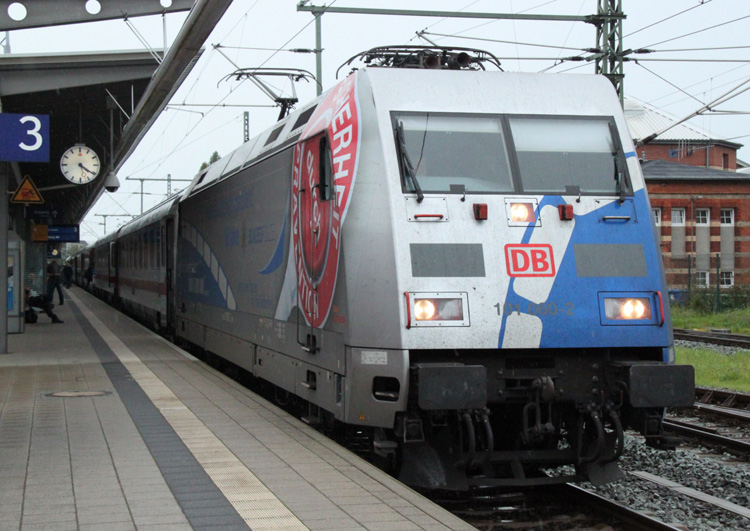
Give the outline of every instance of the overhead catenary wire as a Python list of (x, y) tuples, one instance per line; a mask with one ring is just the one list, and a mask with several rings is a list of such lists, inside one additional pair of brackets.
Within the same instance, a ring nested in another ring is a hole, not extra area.
[(679, 91), (693, 99), (702, 105), (706, 104), (693, 95), (682, 89), (662, 76), (654, 72), (641, 64), (639, 60), (635, 60), (634, 63), (644, 69), (648, 72), (670, 85)]
[(711, 111), (716, 107), (750, 90), (750, 86), (744, 86), (750, 84), (750, 77), (737, 86), (726, 92), (717, 98), (681, 119), (674, 122), (667, 127), (660, 130), (646, 137), (639, 142), (639, 146), (647, 143), (653, 140), (660, 135), (669, 130), (694, 117), (702, 114), (707, 111)]
[[(229, 104), (224, 104), (224, 101), (233, 94), (234, 90), (233, 88), (215, 104), (209, 105), (209, 110), (204, 113), (199, 113), (201, 116), (196, 123), (187, 129), (184, 135), (172, 148), (168, 154), (160, 157), (153, 163), (142, 166), (136, 170), (133, 174), (135, 174), (146, 169), (150, 166), (154, 168), (148, 175), (150, 177), (156, 173), (163, 162), (185, 147), (192, 145), (195, 141), (184, 144), (184, 142), (201, 123), (205, 120), (208, 115), (217, 109), (230, 106)], [(311, 21), (306, 24), (285, 43), (282, 48), (306, 29), (313, 21)], [(228, 31), (227, 36), (232, 33), (244, 17), (240, 17), (239, 21)], [(200, 77), (197, 76), (188, 94), (194, 91)], [(258, 2), (256, 0), (245, 13), (245, 17), (253, 9)], [(210, 54), (204, 63), (203, 67), (204, 71), (210, 63)], [(157, 143), (152, 143), (146, 156), (156, 147)], [(276, 52), (266, 59), (263, 64), (265, 64), (278, 52), (278, 48)], [(225, 126), (229, 122), (235, 121), (238, 117), (236, 116), (219, 127)], [(247, 80), (241, 80), (240, 85), (246, 81)], [(251, 107), (251, 105), (242, 105), (245, 107)], [(171, 119), (169, 123), (173, 122), (174, 118)], [(185, 106), (188, 106), (184, 99)], [(217, 131), (214, 128), (211, 132)], [(204, 137), (202, 135), (198, 140)], [(275, 107), (271, 105), (267, 107)]]
[[(720, 77), (743, 68), (748, 65), (742, 65), (730, 69), (717, 75), (714, 75), (709, 78), (701, 80), (685, 87), (687, 89), (695, 87), (710, 80), (716, 79)], [(649, 104), (655, 105), (660, 100), (673, 96), (676, 92), (672, 92), (648, 101)], [(744, 76), (741, 78), (735, 78), (714, 88), (721, 88), (737, 82), (744, 78)], [(684, 100), (684, 98), (674, 102), (665, 104), (661, 106), (669, 106)]]
[(667, 21), (673, 20), (674, 18), (692, 10), (707, 4), (713, 0), (704, 0), (698, 4), (682, 11), (653, 23), (627, 34), (622, 37), (625, 38)]
[(747, 15), (717, 24), (698, 30), (674, 37), (648, 45), (642, 48), (651, 48), (655, 46), (694, 35), (713, 29), (737, 22), (745, 19), (750, 18), (750, 15)]
[(485, 38), (443, 34), (422, 31), (417, 34), (425, 35), (456, 38), (461, 39), (488, 42), (526, 46), (577, 51), (594, 51), (589, 48), (580, 48), (532, 43)]
[[(658, 50), (654, 50), (653, 55), (648, 58), (639, 58), (636, 60), (630, 60), (643, 68), (650, 65), (652, 74), (660, 79), (671, 87), (670, 92), (673, 96), (679, 94), (678, 99), (683, 102), (685, 98), (689, 98), (694, 101), (699, 102), (710, 98), (705, 97), (701, 98), (700, 93), (695, 96), (689, 94), (690, 90), (683, 90), (678, 87), (679, 83), (676, 84), (669, 81), (670, 75), (663, 72), (667, 72), (666, 67), (662, 68), (657, 66), (660, 62), (670, 62), (669, 57), (665, 57), (657, 54), (662, 54), (665, 56), (668, 54), (674, 54), (680, 51), (684, 52), (684, 55), (696, 54), (703, 52), (727, 50), (737, 50), (749, 47), (737, 46), (720, 47), (719, 46), (712, 48), (702, 48), (698, 47), (694, 48), (687, 47), (681, 48)], [(468, 35), (449, 35), (450, 31), (439, 33), (433, 33), (426, 27), (425, 35), (433, 35), (440, 39), (452, 37), (473, 40), (484, 40), (488, 42), (496, 42), (499, 44), (507, 44), (521, 47), (532, 46), (537, 46), (540, 48), (546, 48), (554, 50), (556, 48), (561, 51), (563, 55), (574, 55), (569, 53), (565, 54), (564, 50), (573, 50), (577, 52), (588, 52), (588, 49), (582, 48), (574, 48), (570, 46), (557, 46), (540, 43), (527, 42), (531, 39), (524, 39), (525, 42), (520, 42), (508, 40), (504, 41), (497, 39), (483, 39)], [(214, 108), (217, 110), (230, 107), (239, 106), (232, 103), (228, 98), (237, 93), (237, 83), (234, 83), (235, 88), (224, 97), (216, 107), (212, 104), (190, 103), (190, 97), (180, 105), (172, 104), (166, 108), (176, 111), (193, 109), (201, 110)], [(553, 65), (548, 69), (553, 69), (562, 73), (579, 70), (584, 67), (593, 62), (592, 58), (586, 57), (589, 53), (584, 53), (583, 56), (556, 58), (561, 61), (557, 64)], [(298, 49), (288, 46), (280, 48), (263, 48), (259, 47), (255, 48), (250, 46), (232, 46), (221, 44), (220, 46), (226, 49), (227, 53), (230, 49), (239, 50), (243, 50), (265, 52), (273, 52), (264, 60), (263, 65), (273, 60), (274, 56), (278, 57), (278, 53), (289, 53)], [(206, 123), (199, 119), (196, 124), (196, 118), (189, 119), (190, 124), (185, 129), (185, 138), (181, 140), (181, 143), (173, 148), (168, 148), (172, 153), (177, 154), (181, 152), (185, 145), (191, 146), (193, 136), (197, 130), (202, 129), (201, 123)], [(711, 1), (708, 1), (681, 11), (675, 15), (658, 21), (643, 27), (633, 32), (627, 34), (626, 36), (637, 34), (647, 29), (667, 21), (683, 13), (693, 12), (694, 9)], [(504, 60), (511, 59), (516, 59), (522, 61), (555, 61), (551, 58), (541, 57), (532, 57), (530, 56), (524, 57), (518, 54), (514, 57), (503, 57)], [(311, 21), (295, 34), (293, 30), (286, 34), (292, 35), (291, 42), (307, 29), (313, 21)], [(671, 61), (676, 63), (689, 61), (697, 64), (700, 62), (697, 57), (694, 59), (685, 57), (681, 58), (676, 58)], [(242, 21), (237, 21), (232, 28), (235, 32), (230, 31), (232, 38), (236, 38), (237, 30), (234, 28), (241, 28)], [(732, 59), (731, 56), (720, 60), (716, 60), (706, 59), (705, 61), (719, 62), (738, 61), (742, 61), (739, 59)], [(252, 26), (248, 20), (252, 21), (252, 17), (246, 17), (244, 19), (248, 27), (247, 31), (249, 36), (251, 33)], [(465, 9), (477, 3), (476, 1), (472, 2), (467, 0)], [(554, 3), (554, 1), (539, 4), (539, 6)], [(537, 70), (532, 66), (528, 66), (528, 70)], [(251, 8), (259, 4), (256, 0)], [(458, 33), (465, 33), (470, 30), (463, 30)], [(522, 39), (525, 35), (519, 32)], [(200, 103), (200, 98), (196, 98), (192, 101), (198, 100)], [(566, 63), (575, 62), (567, 66)], [(429, 28), (436, 26), (433, 23)], [(266, 107), (273, 107), (273, 105), (263, 106)], [(156, 151), (160, 150), (157, 144)], [(231, 56), (234, 57), (235, 53), (231, 53)], [(672, 88), (675, 89), (676, 92), (672, 92)], [(153, 171), (159, 171), (157, 167)], [(174, 116), (180, 113), (173, 113)], [(574, 10), (576, 6), (571, 6)], [(545, 55), (543, 51), (540, 55)], [(653, 63), (649, 65), (647, 61)], [(657, 95), (659, 91), (655, 91), (651, 93), (656, 92)], [(186, 117), (185, 122), (189, 121)], [(145, 169), (148, 173), (149, 168)], [(442, 19), (437, 22), (443, 22)], [(705, 28), (703, 31), (711, 28)], [(540, 68), (545, 65), (539, 65)], [(514, 53), (511, 50), (511, 55)], [(140, 174), (145, 176), (145, 173)], [(649, 98), (642, 98), (646, 100)], [(485, 24), (481, 24), (483, 27)], [(242, 64), (242, 62), (236, 61)], [(191, 112), (197, 112), (194, 110)], [(167, 137), (165, 140), (169, 140)], [(167, 151), (165, 146), (165, 152)], [(167, 160), (163, 158), (161, 160)]]

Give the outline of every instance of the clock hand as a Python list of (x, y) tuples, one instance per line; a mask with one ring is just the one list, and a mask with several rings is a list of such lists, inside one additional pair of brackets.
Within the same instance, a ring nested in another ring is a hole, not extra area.
[(86, 171), (86, 172), (91, 173), (93, 174), (94, 172), (85, 167), (82, 163), (78, 163), (79, 167)]

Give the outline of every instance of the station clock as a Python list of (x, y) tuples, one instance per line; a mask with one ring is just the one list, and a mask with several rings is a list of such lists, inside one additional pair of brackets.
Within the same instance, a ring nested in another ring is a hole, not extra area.
[(66, 179), (75, 184), (85, 184), (94, 180), (100, 172), (101, 166), (99, 157), (94, 150), (82, 144), (77, 144), (63, 152), (60, 162), (60, 168), (63, 175)]

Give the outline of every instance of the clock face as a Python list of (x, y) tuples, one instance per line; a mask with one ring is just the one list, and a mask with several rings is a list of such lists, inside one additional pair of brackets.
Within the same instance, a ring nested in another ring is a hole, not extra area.
[(91, 149), (82, 144), (77, 144), (64, 152), (60, 161), (60, 168), (62, 173), (66, 179), (75, 184), (85, 184), (94, 180), (98, 175), (100, 171), (100, 160), (97, 154)]

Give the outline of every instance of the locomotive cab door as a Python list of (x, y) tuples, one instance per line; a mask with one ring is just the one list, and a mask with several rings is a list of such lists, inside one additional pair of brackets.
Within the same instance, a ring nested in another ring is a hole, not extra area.
[(298, 208), (295, 236), (298, 240), (294, 248), (297, 255), (297, 304), (309, 326), (306, 330), (302, 330), (302, 324), (298, 319), (297, 330), (297, 341), (306, 350), (314, 354), (318, 349), (319, 342), (315, 330), (322, 325), (326, 316), (321, 314), (319, 307), (321, 291), (325, 293), (332, 293), (336, 275), (331, 273), (328, 261), (332, 248), (332, 239), (340, 237), (336, 231), (334, 216), (338, 216), (332, 180), (332, 159), (329, 141), (325, 131), (301, 142), (297, 147), (293, 192), (296, 196)]

